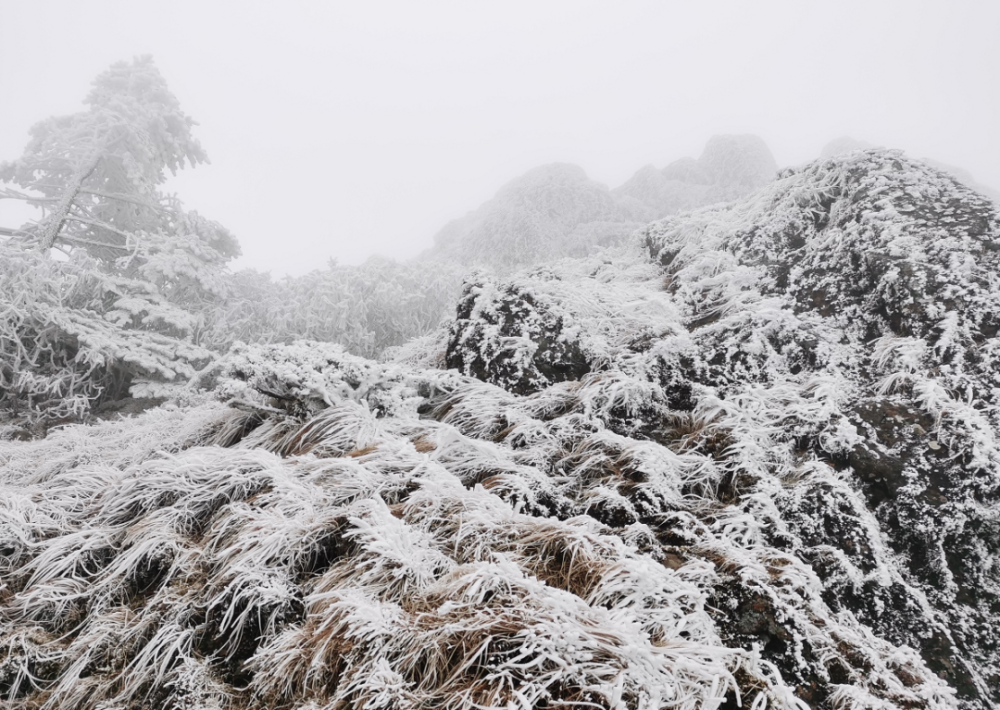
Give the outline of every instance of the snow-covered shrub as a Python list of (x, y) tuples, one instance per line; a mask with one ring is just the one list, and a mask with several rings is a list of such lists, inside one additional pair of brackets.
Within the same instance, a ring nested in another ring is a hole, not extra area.
[(82, 418), (98, 405), (128, 396), (131, 385), (140, 380), (151, 382), (185, 382), (210, 360), (212, 354), (192, 342), (191, 334), (197, 322), (196, 317), (166, 300), (150, 283), (106, 275), (85, 256), (66, 262), (53, 261), (38, 253), (0, 244), (0, 357), (1, 418), (17, 424), (45, 424)]
[(446, 359), (446, 365), (519, 394), (535, 391), (555, 382), (578, 379), (590, 370), (575, 335), (564, 318), (551, 308), (537, 302), (532, 293), (512, 285), (478, 283), (474, 280), (466, 283), (462, 297), (458, 304), (456, 319), (451, 327)]

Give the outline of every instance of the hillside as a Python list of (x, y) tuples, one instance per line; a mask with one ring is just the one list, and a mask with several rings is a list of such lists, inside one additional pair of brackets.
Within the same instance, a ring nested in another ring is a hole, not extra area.
[(648, 165), (622, 186), (613, 191), (586, 176), (584, 171), (576, 165), (554, 164), (538, 167), (501, 187), (496, 196), (460, 219), (453, 220), (435, 235), (435, 245), (422, 257), (442, 261), (456, 261), (465, 265), (486, 266), (502, 272), (567, 256), (584, 256), (596, 248), (614, 244), (652, 220), (675, 212), (742, 197), (772, 180), (776, 171), (774, 160), (764, 142), (755, 136), (715, 136), (708, 142), (700, 159), (681, 159), (660, 171)]
[(997, 384), (1000, 216), (994, 204), (942, 173), (890, 151), (853, 152), (788, 172), (740, 202), (656, 221), (619, 248), (493, 280), (481, 276), (468, 282), (449, 327), (402, 350), (395, 362), (375, 363), (318, 342), (235, 348), (196, 392), (131, 420), (65, 427), (32, 442), (0, 442), (0, 690), (9, 708), (267, 708), (271, 709), (536, 707), (663, 708), (991, 708), (1000, 702), (1000, 601)]

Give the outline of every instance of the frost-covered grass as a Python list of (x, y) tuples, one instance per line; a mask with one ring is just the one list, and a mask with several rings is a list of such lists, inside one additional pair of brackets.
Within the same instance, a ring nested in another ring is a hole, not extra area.
[[(799, 707), (787, 680), (759, 654), (724, 645), (707, 605), (712, 588), (733, 575), (774, 595), (809, 632), (811, 645), (835, 656), (846, 646), (889, 679), (898, 667), (920, 675), (920, 662), (830, 612), (820, 599), (821, 585), (802, 562), (766, 549), (752, 519), (712, 512), (700, 524), (701, 508), (719, 508), (714, 496), (681, 492), (708, 462), (609, 432), (582, 402), (573, 413), (545, 421), (531, 416), (549, 408), (539, 397), (515, 398), (493, 387), (438, 372), (400, 373), (328, 350), (328, 384), (317, 386), (334, 401), (311, 414), (258, 413), (287, 425), (244, 432), (238, 443), (224, 421), (246, 417), (245, 410), (203, 406), (184, 419), (154, 411), (128, 426), (110, 423), (86, 430), (67, 428), (31, 444), (6, 444), (3, 481), (12, 494), (1, 503), (4, 539), (18, 537), (18, 553), (3, 573), (4, 691), (13, 707), (159, 707), (333, 707), (337, 705), (475, 707), (550, 704), (610, 707), (709, 707), (740, 695), (747, 704)], [(657, 530), (640, 521), (613, 528), (584, 513), (615, 491), (630, 473), (648, 479), (639, 485), (655, 520), (671, 510), (683, 523), (663, 528), (695, 536), (680, 566), (660, 546)], [(949, 696), (932, 675), (914, 689), (900, 684), (872, 691), (862, 677), (855, 692), (915, 701)], [(290, 378), (319, 348), (302, 346), (270, 357)], [(404, 394), (436, 383), (441, 401), (431, 418), (419, 418), (419, 397)], [(499, 406), (519, 425), (500, 436), (481, 419)], [(374, 417), (368, 396), (400, 403), (388, 416)], [(279, 457), (290, 441), (312, 441), (309, 453)], [(344, 374), (357, 385), (351, 392), (336, 383)], [(545, 515), (545, 506), (565, 506), (556, 516)]]
[[(19, 536), (19, 555), (3, 573), (4, 658), (0, 678), (12, 707), (46, 704), (51, 707), (160, 706), (200, 707), (199, 702), (280, 708), (310, 699), (318, 704), (397, 702), (462, 707), (562, 701), (614, 705), (624, 698), (643, 707), (700, 707), (736, 688), (735, 672), (751, 676), (778, 701), (783, 689), (756, 657), (722, 646), (704, 609), (704, 592), (682, 572), (665, 568), (590, 518), (540, 519), (520, 512), (481, 486), (468, 487), (433, 455), (436, 440), (466, 441), (454, 427), (435, 422), (425, 432), (417, 420), (382, 420), (345, 456), (284, 458), (255, 449), (196, 446), (107, 465), (85, 462), (43, 470), (42, 443), (48, 458), (75, 449), (72, 428), (36, 444), (34, 471), (25, 456), (9, 455), (2, 508), (4, 538)], [(93, 440), (119, 443), (148, 428), (163, 433), (163, 416), (147, 415), (128, 431), (107, 424), (90, 431)], [(363, 407), (340, 407), (340, 428), (361, 433), (370, 421)]]

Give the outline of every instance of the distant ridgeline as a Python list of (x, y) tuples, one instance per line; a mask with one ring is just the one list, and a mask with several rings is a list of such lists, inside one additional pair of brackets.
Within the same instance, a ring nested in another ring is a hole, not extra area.
[(769, 183), (778, 169), (765, 143), (758, 136), (739, 136), (716, 136), (710, 140), (699, 159), (684, 158), (659, 170), (650, 165), (639, 170), (628, 182), (613, 191), (587, 177), (581, 168), (563, 163), (538, 167), (504, 186), (495, 197), (464, 217), (451, 222), (435, 236), (435, 245), (422, 258), (454, 261), (503, 271), (564, 257), (585, 255), (598, 247), (614, 244), (650, 221), (673, 213), (739, 198)]
[[(399, 262), (377, 257), (357, 267), (335, 265), (300, 278), (272, 282), (267, 276), (251, 272), (236, 274), (234, 296), (207, 313), (209, 322), (204, 332), (205, 345), (222, 352), (233, 342), (287, 342), (304, 338), (341, 343), (351, 352), (368, 357), (381, 357), (386, 351), (432, 331), (453, 314), (453, 306), (470, 271), (479, 267), (498, 275), (568, 257), (580, 257), (622, 242), (650, 221), (681, 212), (741, 198), (767, 185), (777, 173), (776, 163), (764, 142), (756, 136), (716, 136), (709, 141), (699, 159), (679, 159), (661, 170), (647, 165), (614, 191), (587, 177), (580, 167), (558, 163), (537, 168), (501, 187), (496, 196), (465, 216), (449, 223), (434, 237), (434, 246), (412, 261)], [(824, 149), (829, 155), (865, 146), (851, 139), (840, 139)], [(960, 170), (938, 165), (984, 194), (992, 194)]]
[[(479, 264), (496, 237), (500, 275), (478, 272), (466, 281), (446, 326), (371, 361), (329, 343), (239, 344), (195, 380), (202, 391), (126, 420), (60, 428), (33, 442), (0, 441), (0, 696), (9, 710), (183, 708), (254, 710), (568, 708), (617, 710), (994, 709), (1000, 702), (1000, 220), (997, 204), (943, 172), (891, 150), (852, 150), (774, 175), (773, 161), (759, 140), (715, 139), (701, 158), (643, 172), (611, 192), (568, 165), (544, 167), (505, 187), (493, 201), (444, 229), (427, 258)], [(635, 222), (743, 194), (734, 201), (665, 217), (624, 238)], [(516, 274), (507, 270), (537, 258), (546, 260)], [(548, 260), (580, 247), (579, 259)]]

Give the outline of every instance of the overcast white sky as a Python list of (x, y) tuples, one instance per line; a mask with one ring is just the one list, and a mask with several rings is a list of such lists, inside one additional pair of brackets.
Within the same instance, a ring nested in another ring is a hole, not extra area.
[(845, 134), (964, 167), (983, 183), (1000, 187), (1000, 2), (992, 0), (739, 1), (653, 1), (333, 2), (0, 0), (0, 160), (19, 156), (30, 125), (48, 115), (78, 111), (92, 79), (114, 61), (150, 53), (186, 111), (200, 123), (197, 132), (213, 164), (184, 172), (171, 184), (185, 203), (231, 228), (245, 250), (237, 265), (296, 275), (325, 265), (329, 257), (356, 264), (375, 252), (404, 259), (430, 246), (436, 229), (491, 197), (504, 182), (543, 162), (579, 163), (590, 176), (614, 188), (647, 162), (661, 167), (677, 157), (697, 155), (713, 133), (757, 133), (767, 141), (781, 166), (812, 160), (828, 140)]

